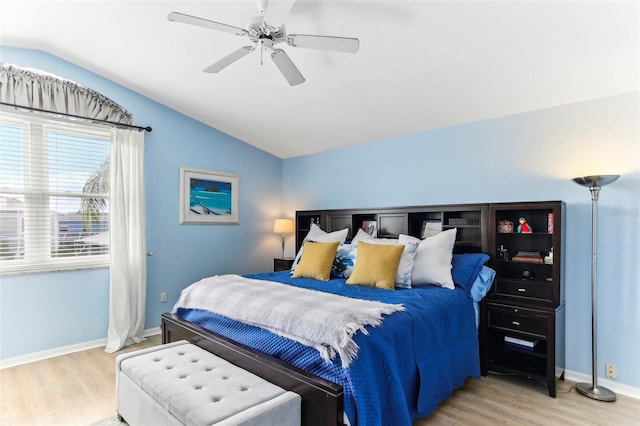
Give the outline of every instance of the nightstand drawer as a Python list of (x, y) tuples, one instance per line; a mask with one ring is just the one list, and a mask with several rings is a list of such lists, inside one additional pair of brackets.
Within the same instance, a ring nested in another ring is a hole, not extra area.
[(521, 309), (515, 308), (506, 311), (489, 309), (488, 314), (489, 327), (495, 327), (534, 334), (542, 336), (546, 336), (546, 318), (537, 316), (523, 314)]
[(528, 298), (547, 301), (551, 301), (553, 297), (553, 289), (550, 284), (530, 282), (531, 281), (521, 281), (498, 279), (495, 284), (495, 293), (499, 295)]
[(274, 258), (274, 272), (289, 270), (291, 269), (294, 259), (295, 258)]

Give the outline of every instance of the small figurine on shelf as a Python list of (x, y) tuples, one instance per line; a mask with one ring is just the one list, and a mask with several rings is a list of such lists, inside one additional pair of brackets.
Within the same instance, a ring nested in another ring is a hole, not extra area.
[(547, 264), (553, 264), (553, 248), (551, 248), (547, 255), (544, 258), (544, 263)]
[(528, 224), (526, 218), (520, 216), (519, 220), (519, 224), (517, 228), (517, 232), (520, 233), (532, 233), (533, 231), (532, 227)]
[(501, 245), (497, 253), (498, 259), (504, 261), (509, 261), (509, 253), (507, 249), (505, 249), (503, 245)]

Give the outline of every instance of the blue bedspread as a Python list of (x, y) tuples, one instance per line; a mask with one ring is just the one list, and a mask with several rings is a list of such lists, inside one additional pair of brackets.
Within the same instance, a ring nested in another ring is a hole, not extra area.
[(340, 359), (329, 365), (322, 360), (316, 350), (262, 329), (244, 324), (204, 311), (178, 309), (177, 316), (326, 379), (343, 386), (345, 411), (352, 425), (411, 425), (412, 420), (426, 416), (469, 377), (480, 378), (478, 343), (472, 299), (462, 289), (451, 290), (433, 286), (393, 291), (346, 284), (344, 279), (335, 279), (327, 282), (291, 277), (289, 271), (271, 273), (246, 275), (250, 278), (270, 280), (351, 297), (404, 305), (407, 311), (385, 316), (381, 327), (367, 327), (370, 334), (357, 333), (354, 338), (360, 349), (357, 358), (347, 370), (340, 367)]

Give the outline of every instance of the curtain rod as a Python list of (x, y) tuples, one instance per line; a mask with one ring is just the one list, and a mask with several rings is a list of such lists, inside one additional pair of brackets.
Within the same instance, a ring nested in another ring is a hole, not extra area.
[(85, 117), (67, 113), (56, 112), (52, 111), (19, 105), (2, 102), (0, 102), (0, 105), (14, 108), (43, 113), (57, 115), (93, 122), (108, 124), (117, 127), (121, 127), (130, 128), (142, 131), (152, 132), (152, 128), (149, 126), (144, 127), (122, 123), (115, 122), (106, 120), (96, 119)]

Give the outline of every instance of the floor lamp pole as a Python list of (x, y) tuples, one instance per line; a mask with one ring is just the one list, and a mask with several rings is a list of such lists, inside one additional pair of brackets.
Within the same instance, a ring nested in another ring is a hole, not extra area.
[(597, 222), (598, 202), (599, 194), (601, 187), (611, 183), (618, 179), (619, 175), (603, 175), (599, 176), (591, 176), (576, 178), (572, 180), (576, 183), (588, 187), (591, 193), (592, 203), (592, 247), (591, 270), (591, 286), (592, 350), (592, 383), (576, 383), (576, 390), (581, 394), (590, 398), (598, 400), (611, 402), (616, 400), (616, 394), (610, 390), (597, 384), (597, 305), (596, 301), (597, 293), (597, 275), (596, 271), (597, 257)]

